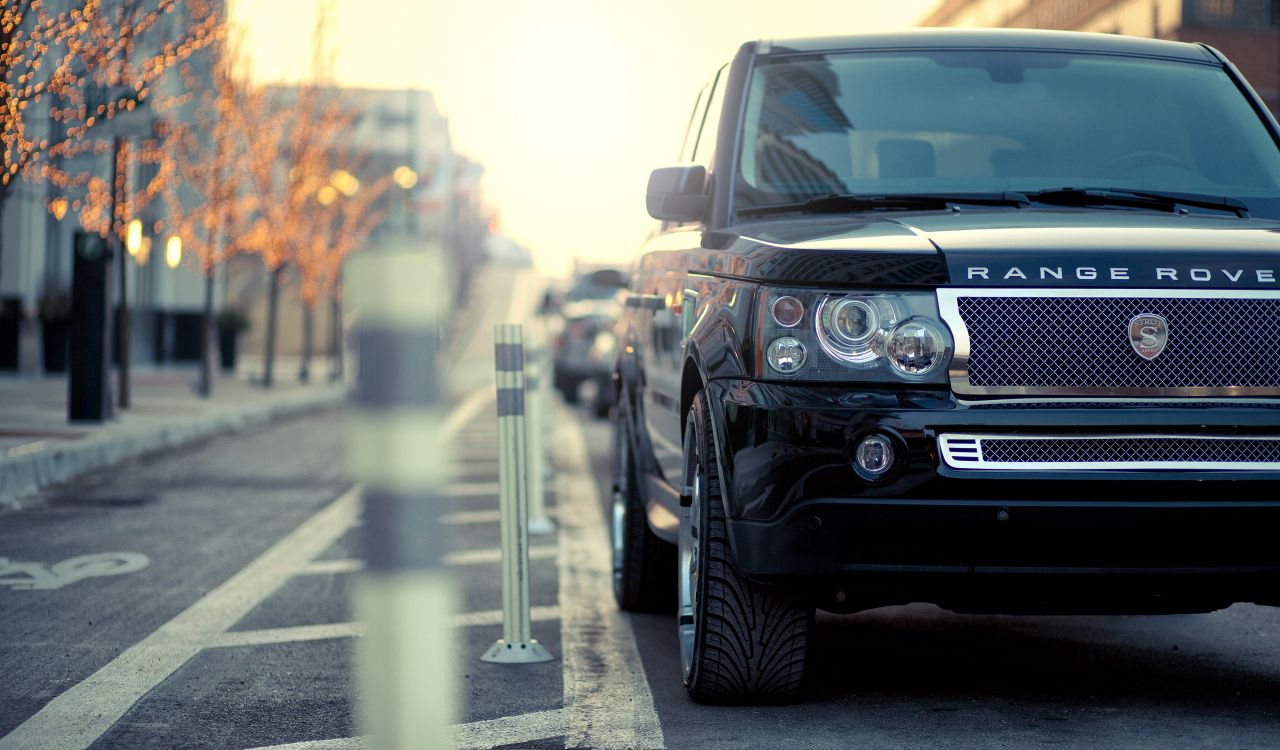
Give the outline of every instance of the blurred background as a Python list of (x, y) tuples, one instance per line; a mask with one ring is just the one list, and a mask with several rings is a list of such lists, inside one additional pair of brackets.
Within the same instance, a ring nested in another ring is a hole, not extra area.
[[(1207, 42), (1227, 53), (1275, 111), (1280, 70), (1280, 1), (1264, 0), (799, 0), (787, 3), (658, 0), (642, 5), (563, 0), (540, 2), (363, 0), (103, 0), (98, 16), (107, 29), (71, 77), (29, 97), (34, 107), (8, 116), (5, 173), (0, 205), (0, 370), (59, 371), (71, 279), (71, 249), (77, 235), (112, 237), (131, 258), (115, 294), (128, 358), (145, 363), (193, 362), (201, 357), (200, 333), (211, 310), (241, 369), (269, 382), (271, 357), (303, 358), (336, 354), (341, 334), (341, 278), (345, 256), (367, 246), (426, 248), (445, 257), (458, 294), (479, 262), (530, 263), (552, 277), (602, 265), (625, 266), (652, 226), (641, 203), (648, 170), (672, 161), (696, 93), (744, 40), (888, 30), (917, 26), (993, 26), (1068, 29)], [(128, 39), (105, 39), (124, 14), (141, 21)], [(85, 3), (45, 2), (54, 18)], [(66, 118), (49, 120), (50, 101), (66, 111)]]

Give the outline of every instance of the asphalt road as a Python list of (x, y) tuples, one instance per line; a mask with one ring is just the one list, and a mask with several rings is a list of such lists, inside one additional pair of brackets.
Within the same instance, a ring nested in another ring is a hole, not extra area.
[[(583, 412), (558, 407), (549, 426), (555, 472), (548, 501), (559, 532), (531, 538), (533, 633), (557, 658), (545, 664), (510, 666), (481, 663), (478, 657), (500, 635), (495, 428), (493, 404), (479, 399), (453, 438), (455, 476), (446, 498), (460, 615), (453, 630), (460, 669), (457, 739), (461, 746), (730, 748), (821, 747), (927, 748), (958, 747), (1280, 748), (1280, 609), (1239, 605), (1213, 614), (1157, 617), (994, 617), (955, 615), (924, 604), (818, 620), (812, 689), (804, 701), (783, 707), (708, 707), (690, 703), (681, 687), (673, 617), (619, 615), (607, 593), (606, 509), (609, 427)], [(348, 597), (359, 567), (354, 496), (343, 473), (343, 411), (333, 411), (220, 438), (83, 478), (47, 494), (44, 503), (0, 516), (0, 645), (0, 736), (0, 748), (261, 748), (292, 744), (291, 750), (342, 750), (362, 747), (352, 696), (352, 659), (358, 637)], [(84, 555), (113, 555), (62, 565)], [(475, 343), (473, 360), (489, 348)]]

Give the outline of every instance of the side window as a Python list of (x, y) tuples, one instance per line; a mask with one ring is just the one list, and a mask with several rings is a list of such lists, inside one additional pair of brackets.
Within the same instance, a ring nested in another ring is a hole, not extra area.
[(691, 161), (710, 167), (714, 156), (716, 142), (727, 85), (728, 65), (726, 64), (718, 72), (712, 84), (712, 94), (701, 128), (701, 134), (698, 138), (694, 150)]
[(709, 87), (704, 86), (698, 95), (686, 131), (679, 154), (678, 162), (692, 162), (694, 149), (696, 144), (704, 115)]

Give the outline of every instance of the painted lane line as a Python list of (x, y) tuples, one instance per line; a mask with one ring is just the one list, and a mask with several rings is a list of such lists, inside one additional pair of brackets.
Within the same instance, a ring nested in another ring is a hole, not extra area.
[(500, 486), (498, 482), (475, 482), (471, 483), (455, 483), (443, 488), (439, 494), (443, 497), (448, 498), (477, 497), (492, 497), (496, 499), (500, 491)]
[[(338, 623), (225, 632), (214, 637), (204, 645), (210, 648), (219, 648), (253, 646), (321, 640), (359, 637), (365, 634), (365, 626), (359, 622)], [(448, 620), (451, 627), (495, 626), (502, 624), (503, 614), (501, 610), (486, 610), (452, 615)], [(530, 620), (542, 622), (559, 619), (560, 611), (558, 606), (547, 605), (532, 607)]]
[(493, 510), (461, 511), (441, 515), (440, 522), (446, 525), (466, 525), (490, 523), (496, 523), (500, 521), (500, 511), (494, 508)]
[[(362, 571), (365, 566), (364, 561), (359, 559), (327, 559), (313, 561), (299, 568), (294, 575), (328, 575), (352, 573)], [(445, 566), (459, 566), (496, 563), (501, 562), (501, 550), (497, 548), (468, 550), (445, 554), (441, 559)], [(529, 547), (529, 560), (554, 559), (557, 555), (557, 547), (549, 545)]]
[(224, 632), (206, 644), (211, 648), (221, 648), (251, 646), (358, 637), (364, 635), (366, 629), (363, 623), (357, 622), (340, 623), (284, 627), (257, 630)]
[[(445, 514), (439, 519), (441, 523), (447, 525), (469, 525), (491, 523), (498, 523), (500, 519), (500, 510), (459, 511)], [(557, 514), (556, 508), (550, 508), (546, 510), (547, 516), (554, 518)]]
[[(532, 742), (559, 736), (564, 733), (565, 719), (563, 710), (554, 710), (455, 725), (450, 728), (453, 736), (451, 746), (456, 750), (477, 750), (501, 746)], [(256, 748), (253, 750), (365, 750), (370, 746), (366, 737), (353, 737), (316, 741), (310, 741)]]
[[(359, 486), (344, 493), (210, 593), (94, 673), (58, 696), (0, 740), (0, 750), (81, 750), (88, 747), (115, 724), (136, 702), (199, 652), (211, 639), (227, 630), (273, 593), (309, 561), (329, 547), (358, 522)], [(445, 420), (441, 433), (448, 438), (461, 429), (496, 397), (492, 388), (485, 386), (470, 392)]]
[[(501, 609), (457, 614), (450, 617), (450, 623), (455, 627), (490, 626), (503, 624), (503, 613)], [(530, 619), (537, 622), (557, 620), (561, 617), (560, 607), (555, 605), (532, 606)]]
[[(444, 564), (450, 566), (457, 566), (498, 563), (502, 560), (500, 548), (468, 550), (443, 555)], [(528, 560), (556, 559), (558, 552), (557, 547), (552, 545), (528, 546)]]
[(364, 567), (364, 561), (357, 559), (334, 559), (314, 560), (303, 566), (295, 574), (299, 576), (310, 575), (331, 575), (346, 574), (361, 571)]
[(557, 491), (560, 524), (559, 557), (561, 624), (566, 748), (596, 748), (602, 750), (636, 748), (662, 749), (666, 743), (628, 618), (617, 609), (612, 592), (611, 556), (583, 429), (575, 413), (557, 405), (555, 442), (558, 466)]
[(245, 617), (260, 602), (272, 594), (305, 563), (330, 546), (351, 527), (357, 513), (359, 489), (354, 487), (324, 508), (214, 590), (93, 674), (57, 697), (0, 740), (0, 750), (81, 750), (88, 747), (115, 724), (140, 698), (161, 683), (202, 649), (203, 645)]
[(465, 426), (476, 418), (481, 411), (496, 400), (496, 391), (487, 384), (470, 392), (463, 399), (451, 412), (446, 418), (441, 430), (447, 436), (452, 436), (456, 434)]
[(453, 726), (453, 747), (457, 750), (478, 750), (501, 746), (532, 742), (562, 735), (565, 730), (565, 718), (563, 709), (554, 710), (457, 725)]

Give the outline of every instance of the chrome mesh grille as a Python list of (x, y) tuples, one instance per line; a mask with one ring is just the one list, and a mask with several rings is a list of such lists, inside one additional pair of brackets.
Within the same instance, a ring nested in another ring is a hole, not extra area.
[(1280, 436), (1114, 435), (1097, 436), (997, 435), (946, 433), (939, 436), (940, 455), (948, 466), (959, 469), (1016, 470), (1207, 470), (1280, 471)]
[(1218, 438), (1193, 438), (1189, 437), (1161, 438), (1141, 438), (1059, 439), (1012, 439), (986, 438), (981, 441), (981, 455), (984, 461), (1003, 463), (1025, 462), (1038, 463), (1154, 463), (1173, 462), (1196, 463), (1280, 463), (1280, 438), (1265, 440), (1226, 440)]
[[(1280, 390), (1280, 356), (1273, 347), (1280, 341), (1280, 297), (1203, 296), (973, 295), (956, 297), (956, 308), (969, 337), (967, 372), (969, 386), (982, 390), (1018, 389), (1024, 392), (1127, 393), (1237, 389)], [(1147, 362), (1134, 351), (1128, 339), (1128, 321), (1144, 312), (1160, 315), (1168, 321), (1168, 342), (1162, 354)]]

